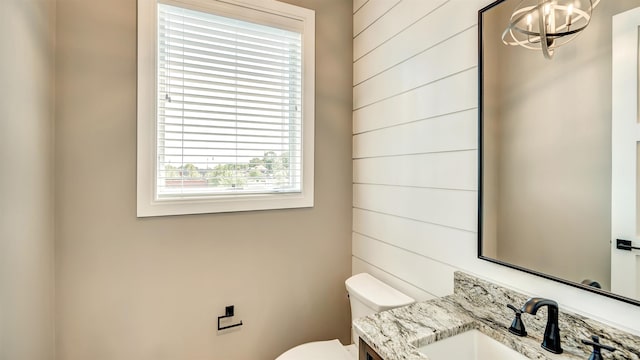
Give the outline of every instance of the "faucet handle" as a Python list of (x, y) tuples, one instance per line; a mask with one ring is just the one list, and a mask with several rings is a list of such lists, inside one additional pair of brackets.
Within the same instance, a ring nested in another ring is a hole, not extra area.
[(590, 357), (589, 356), (589, 360), (602, 360), (603, 358), (601, 354), (601, 349), (607, 350), (608, 351), (613, 352), (617, 349), (616, 348), (606, 345), (600, 343), (599, 341), (599, 337), (595, 335), (592, 335), (592, 341), (583, 339), (581, 340), (583, 344), (589, 345), (593, 346), (593, 351)]
[(509, 331), (515, 335), (523, 337), (527, 335), (527, 333), (523, 322), (521, 318), (522, 310), (521, 310), (510, 304), (506, 306), (515, 312), (515, 317), (511, 324), (510, 328), (509, 326)]

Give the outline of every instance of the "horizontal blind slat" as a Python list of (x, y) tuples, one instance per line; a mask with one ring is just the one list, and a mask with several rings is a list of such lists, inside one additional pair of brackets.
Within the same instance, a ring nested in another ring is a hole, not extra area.
[[(211, 146), (184, 146), (186, 145), (178, 146), (162, 146), (160, 147), (166, 150), (173, 149), (210, 150), (222, 149), (227, 150), (231, 149), (234, 150), (251, 150), (262, 151), (287, 150), (290, 144), (293, 145), (300, 145), (300, 143), (290, 142), (292, 143), (285, 144), (274, 142), (273, 143), (261, 141), (235, 141), (221, 140), (213, 142), (212, 141), (188, 139), (184, 140), (176, 139), (164, 139), (165, 143), (178, 142), (184, 144), (184, 143), (195, 144), (199, 143), (204, 144), (208, 144)], [(258, 146), (248, 147), (251, 145), (269, 145), (272, 147), (262, 147)], [(223, 147), (219, 147), (225, 144), (229, 144), (230, 145), (235, 144), (235, 146)]]
[[(208, 170), (214, 170), (213, 166), (218, 165), (231, 165), (228, 161), (211, 161), (207, 162), (203, 161), (194, 161), (187, 163), (197, 166), (203, 166), (202, 170), (207, 170), (206, 166), (209, 166)], [(172, 167), (168, 169), (166, 168), (161, 168), (160, 171), (168, 171), (177, 170), (181, 167), (175, 167), (176, 164), (171, 162), (161, 162), (158, 164), (170, 166)], [(295, 162), (288, 158), (289, 160), (288, 165), (297, 165), (302, 163), (299, 160)], [(261, 163), (249, 164), (251, 165), (242, 164), (248, 166), (253, 165), (262, 165)], [(300, 171), (302, 170), (297, 170), (291, 167), (291, 171)], [(249, 160), (259, 158), (255, 157)], [(236, 164), (231, 164), (232, 166)]]
[(300, 74), (290, 73), (282, 73), (278, 75), (272, 75), (244, 70), (230, 69), (214, 65), (219, 65), (216, 63), (210, 63), (213, 65), (202, 65), (189, 63), (187, 64), (181, 62), (170, 60), (162, 61), (160, 69), (169, 72), (173, 71), (182, 72), (202, 73), (207, 72), (215, 72), (223, 74), (235, 74), (234, 79), (241, 79), (253, 81), (254, 79), (260, 81), (280, 85), (278, 86), (286, 85), (291, 81), (301, 81)]
[(273, 56), (272, 60), (268, 60), (269, 54), (255, 54), (252, 56), (242, 56), (244, 52), (236, 49), (231, 53), (227, 53), (230, 49), (226, 49), (209, 44), (205, 44), (184, 40), (178, 40), (174, 38), (170, 38), (167, 40), (173, 40), (166, 44), (161, 43), (159, 50), (160, 54), (166, 56), (173, 56), (198, 61), (207, 60), (205, 61), (216, 62), (221, 61), (245, 63), (255, 63), (267, 68), (286, 68), (290, 71), (295, 71), (302, 68), (300, 54), (296, 54), (288, 53), (284, 56), (278, 57)]
[(183, 24), (190, 24), (207, 31), (216, 30), (223, 33), (239, 33), (243, 35), (246, 40), (259, 39), (272, 39), (274, 46), (280, 46), (293, 42), (298, 42), (301, 34), (297, 32), (278, 29), (275, 32), (273, 27), (256, 25), (255, 23), (251, 23), (240, 21), (242, 24), (235, 22), (237, 20), (228, 21), (230, 18), (209, 14), (212, 16), (198, 16), (201, 14), (193, 13), (194, 17), (187, 13), (182, 12), (181, 8), (179, 12), (166, 11), (166, 9), (161, 9), (158, 19), (166, 24), (174, 24), (179, 27)]
[[(279, 109), (261, 106), (251, 106), (252, 102), (240, 101), (235, 101), (238, 103), (242, 103), (243, 105), (224, 104), (220, 102), (214, 103), (210, 103), (172, 99), (169, 101), (162, 100), (159, 107), (174, 110), (182, 110), (187, 111), (192, 109), (197, 110), (204, 110), (207, 108), (217, 108), (243, 110), (247, 112), (237, 111), (238, 114), (244, 113), (251, 114), (255, 114), (259, 112), (257, 115), (267, 115), (269, 114), (285, 118), (289, 117), (289, 114), (296, 111), (290, 108), (295, 107), (295, 104), (282, 104)], [(287, 115), (282, 114), (287, 112)], [(246, 104), (249, 106), (242, 106)]]
[[(188, 163), (190, 164), (202, 166), (206, 169), (207, 164), (212, 170), (214, 165), (229, 165), (229, 161), (202, 161), (194, 160)], [(261, 159), (257, 156), (251, 157), (247, 156), (237, 156), (238, 159), (243, 159), (241, 164), (245, 165), (250, 163), (248, 162), (255, 159)], [(177, 169), (181, 168), (175, 163), (170, 161), (160, 162), (160, 164), (170, 166), (172, 167), (170, 169), (176, 168)], [(288, 161), (289, 166), (299, 165), (303, 162), (297, 161), (293, 161), (296, 159), (290, 158), (286, 158), (290, 160)], [(295, 170), (298, 168), (290, 168), (291, 171), (302, 171), (300, 170)], [(169, 169), (163, 168), (159, 170), (165, 171)], [(215, 156), (206, 156), (209, 158), (215, 158)], [(229, 157), (225, 155), (224, 158)]]
[[(161, 130), (157, 133), (161, 135), (172, 134), (194, 135), (209, 136), (229, 136), (252, 137), (260, 138), (283, 139), (287, 139), (296, 138), (296, 135), (290, 135), (290, 130), (277, 131), (271, 130), (252, 129), (248, 129), (254, 133), (265, 132), (287, 134), (285, 135), (273, 135), (261, 134), (257, 135), (239, 134), (234, 134), (218, 132), (219, 133), (203, 132), (181, 131), (173, 131)], [(233, 130), (244, 130), (242, 129), (236, 129), (229, 127), (222, 129)], [(218, 130), (222, 128), (214, 128)]]
[[(170, 102), (183, 101), (179, 98), (210, 100), (213, 102), (202, 102), (205, 104), (213, 105), (219, 102), (226, 102), (249, 103), (282, 108), (287, 107), (293, 107), (297, 106), (297, 101), (294, 103), (285, 103), (285, 101), (291, 101), (291, 99), (284, 96), (278, 99), (280, 101), (268, 101), (243, 98), (228, 96), (230, 97), (223, 97), (210, 95), (196, 94), (185, 92), (179, 92), (180, 88), (175, 91), (170, 91), (160, 90), (161, 93), (165, 94), (165, 97), (160, 97), (157, 101), (166, 101)], [(269, 107), (263, 107), (266, 109), (272, 109)], [(167, 100), (167, 94), (170, 100)], [(253, 107), (256, 108), (263, 108), (261, 107)]]
[[(208, 92), (212, 92), (218, 94), (223, 94), (245, 99), (260, 97), (265, 102), (274, 103), (277, 101), (266, 101), (266, 99), (271, 99), (281, 101), (285, 99), (291, 99), (301, 102), (300, 92), (288, 91), (289, 97), (285, 94), (281, 95), (271, 95), (240, 91), (234, 91), (218, 89), (208, 87), (188, 85), (182, 85), (162, 84), (160, 92), (170, 94), (194, 94), (193, 91)], [(176, 89), (176, 91), (166, 89), (167, 87), (171, 89)], [(222, 99), (226, 97), (219, 97)], [(194, 81), (196, 83), (200, 82)]]
[[(178, 117), (168, 116), (160, 116), (165, 120), (157, 122), (160, 125), (179, 125), (175, 123), (168, 122), (167, 123), (165, 119), (177, 119), (189, 121), (216, 122), (214, 123), (228, 123), (251, 124), (260, 124), (266, 126), (282, 126), (282, 121), (277, 122), (265, 121), (238, 120), (221, 119), (198, 117), (188, 116)], [(198, 127), (209, 127), (210, 125), (191, 123), (184, 123), (185, 126)], [(299, 121), (292, 125), (302, 126), (299, 118), (294, 118)], [(293, 124), (290, 121), (289, 124)]]
[[(164, 164), (167, 165), (162, 171), (161, 169), (162, 176), (158, 177), (161, 179), (165, 179), (176, 178), (177, 176), (170, 173), (176, 171), (185, 170), (184, 168), (171, 166), (173, 164)], [(255, 164), (255, 166), (244, 168), (241, 170), (234, 170), (240, 172), (248, 169), (257, 168), (263, 164)], [(209, 163), (209, 168), (203, 168), (198, 170), (205, 170), (210, 171), (217, 169), (210, 167), (216, 165), (213, 163)], [(291, 173), (296, 174), (302, 172), (299, 170), (286, 170)], [(206, 166), (206, 164), (189, 163), (195, 165), (201, 165)], [(227, 163), (217, 163), (220, 165), (227, 165)], [(235, 171), (233, 170), (226, 170), (229, 171)]]
[[(202, 17), (200, 12), (188, 12), (184, 9), (173, 7), (179, 11), (174, 11), (166, 7), (161, 7), (159, 14), (159, 19), (179, 25), (183, 23), (187, 23), (196, 25), (206, 29), (224, 29), (231, 32), (240, 32), (250, 39), (256, 38), (260, 39), (273, 37), (286, 41), (299, 40), (300, 34), (295, 32), (279, 29), (272, 31), (276, 28), (266, 26), (262, 26), (238, 20), (228, 18), (211, 14)], [(246, 26), (249, 24), (250, 28)]]
[[(212, 79), (216, 79), (216, 81), (205, 80), (182, 76), (178, 77), (171, 75), (159, 75), (160, 80), (168, 79), (176, 81), (187, 81), (191, 83), (209, 84), (227, 87), (231, 85), (240, 89), (260, 91), (279, 91), (283, 88), (281, 83), (274, 84), (273, 82), (261, 81), (253, 79), (250, 81), (234, 77), (215, 74), (208, 74), (200, 72), (195, 72), (187, 70), (176, 70), (174, 69), (170, 72), (178, 74), (184, 74), (194, 76), (200, 76), (207, 75), (208, 78)], [(292, 89), (292, 91), (297, 94), (301, 94), (300, 87)], [(167, 83), (161, 83), (158, 85), (167, 85)], [(228, 82), (223, 82), (222, 80), (230, 81)], [(174, 85), (176, 83), (169, 83)], [(259, 85), (266, 85), (264, 86), (257, 86)]]
[[(177, 50), (186, 47), (195, 51), (199, 50), (206, 54), (214, 54), (218, 56), (222, 53), (235, 53), (238, 57), (252, 59), (259, 58), (267, 61), (280, 63), (283, 61), (292, 62), (301, 62), (302, 54), (301, 49), (295, 46), (288, 45), (284, 48), (262, 47), (245, 47), (239, 50), (238, 44), (233, 41), (212, 37), (200, 34), (189, 33), (177, 28), (164, 29), (159, 35), (160, 47), (165, 48), (175, 47)], [(217, 50), (215, 51), (206, 51), (208, 50)], [(169, 45), (173, 43), (177, 45)]]
[(254, 121), (258, 119), (282, 119), (282, 116), (266, 115), (260, 115), (242, 112), (234, 112), (216, 111), (212, 111), (192, 109), (178, 109), (168, 108), (163, 106), (159, 106), (158, 109), (168, 111), (177, 111), (192, 114), (192, 113), (199, 114), (223, 115), (236, 116), (242, 117), (242, 119), (237, 119), (240, 121), (250, 119)]
[[(168, 142), (172, 142), (193, 143), (226, 144), (232, 144), (255, 145), (277, 145), (281, 146), (285, 145), (283, 142), (271, 141), (254, 141), (238, 139), (239, 140), (223, 140), (221, 139), (212, 141), (212, 140), (203, 139), (183, 138), (185, 139), (166, 138), (165, 141)], [(216, 135), (222, 137), (226, 137), (230, 136), (243, 138), (251, 136), (235, 135)], [(285, 144), (288, 145), (299, 145), (299, 142), (289, 142)], [(206, 149), (208, 147), (201, 147)]]

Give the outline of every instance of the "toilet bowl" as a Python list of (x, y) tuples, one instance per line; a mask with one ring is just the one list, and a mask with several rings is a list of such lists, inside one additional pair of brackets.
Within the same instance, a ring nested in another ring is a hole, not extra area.
[[(366, 273), (361, 273), (351, 277), (345, 281), (350, 300), (352, 320), (383, 311), (411, 304), (415, 300)], [(277, 360), (357, 360), (357, 351), (358, 337), (352, 326), (352, 344), (345, 346), (341, 344), (339, 340), (319, 341), (302, 344), (290, 349), (275, 359)]]
[(278, 357), (276, 360), (353, 360), (357, 359), (357, 353), (354, 345), (344, 346), (336, 338), (335, 340), (311, 342), (296, 346)]

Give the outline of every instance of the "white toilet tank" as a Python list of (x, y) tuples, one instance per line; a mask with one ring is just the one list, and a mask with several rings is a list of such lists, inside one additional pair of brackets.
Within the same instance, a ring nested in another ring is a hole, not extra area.
[[(390, 309), (408, 305), (414, 303), (414, 299), (408, 296), (366, 273), (361, 273), (351, 277), (345, 281), (346, 288), (349, 294), (352, 318), (352, 321), (362, 317)], [(355, 332), (352, 331), (352, 342), (357, 345), (357, 338)]]
[[(353, 320), (379, 312), (413, 303), (414, 299), (387, 285), (379, 280), (366, 273), (362, 273), (353, 276), (346, 280), (345, 284), (349, 294)], [(358, 360), (358, 338), (352, 326), (352, 344), (344, 346), (337, 340), (325, 341), (319, 341), (298, 345), (279, 356), (276, 360), (310, 360), (314, 359), (331, 360), (343, 359), (348, 360)]]

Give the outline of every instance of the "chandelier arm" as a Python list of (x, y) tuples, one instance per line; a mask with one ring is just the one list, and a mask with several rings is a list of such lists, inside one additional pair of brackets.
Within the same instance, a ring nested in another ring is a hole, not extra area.
[(544, 10), (542, 5), (547, 2), (544, 0), (540, 0), (538, 8), (538, 14), (539, 12), (538, 19), (540, 32), (541, 46), (544, 57), (548, 59), (552, 59), (553, 55), (553, 50), (550, 50), (548, 45), (546, 29), (546, 21), (544, 14)]

